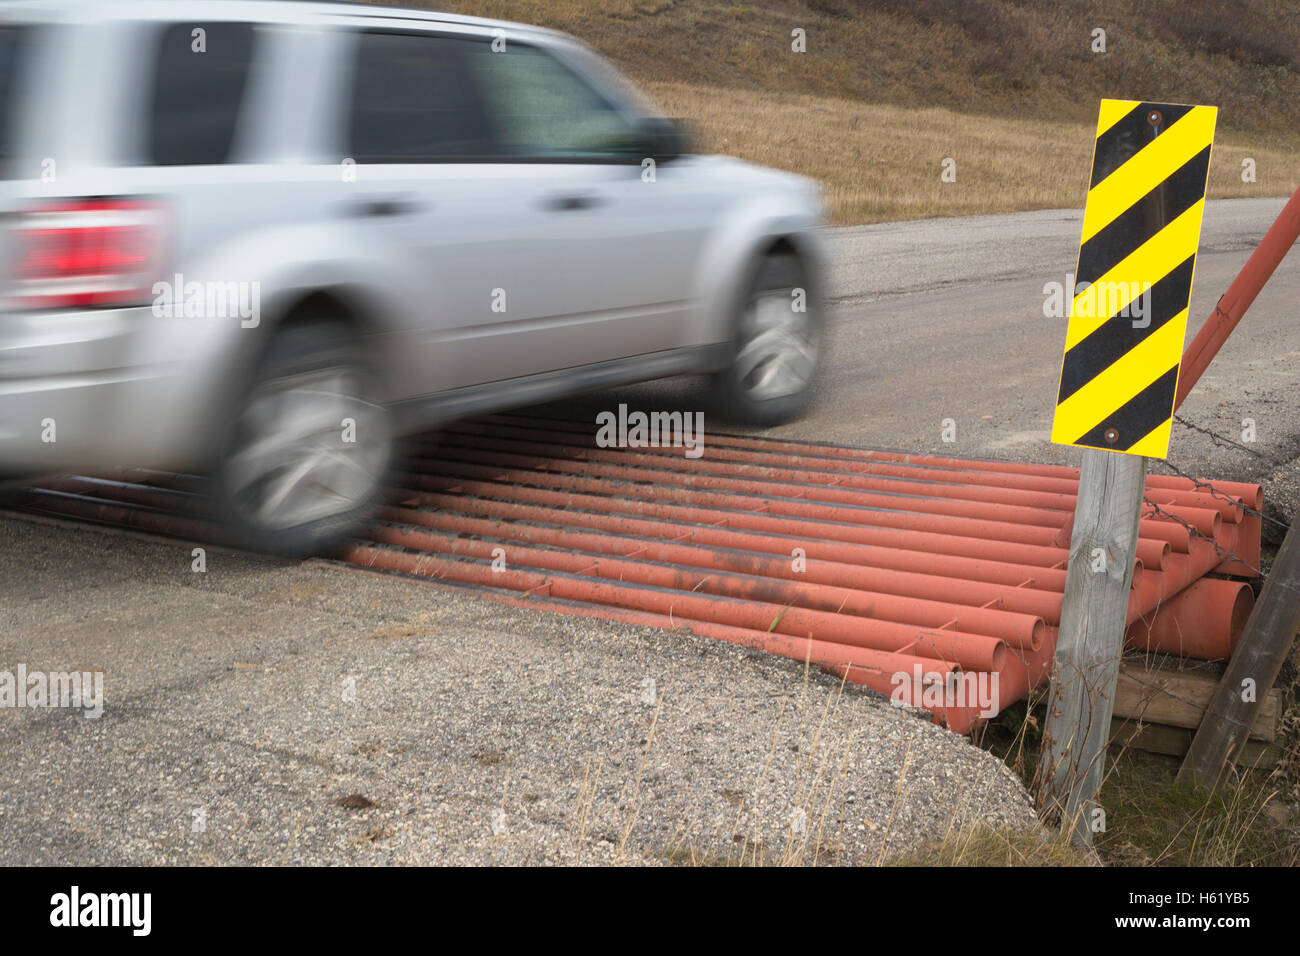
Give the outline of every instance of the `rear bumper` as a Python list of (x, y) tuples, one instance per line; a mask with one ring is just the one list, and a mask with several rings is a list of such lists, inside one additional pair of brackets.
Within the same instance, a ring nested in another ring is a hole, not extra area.
[(209, 373), (200, 373), (195, 358), (196, 329), (180, 320), (155, 318), (147, 307), (66, 312), (0, 314), (0, 475), (32, 474), (71, 469), (101, 469), (119, 466), (184, 467), (201, 454), (210, 432), (200, 413)]

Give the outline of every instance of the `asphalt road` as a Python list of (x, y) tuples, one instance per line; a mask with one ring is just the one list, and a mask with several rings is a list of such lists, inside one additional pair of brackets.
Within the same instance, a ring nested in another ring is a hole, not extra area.
[[(815, 408), (803, 420), (771, 431), (773, 435), (948, 455), (1077, 464), (1081, 452), (1048, 441), (1067, 319), (1044, 317), (1045, 283), (1063, 283), (1075, 267), (1082, 217), (1080, 210), (1049, 211), (842, 228), (828, 234), (832, 265), (829, 359)], [(1256, 439), (1245, 451), (1175, 424), (1169, 462), (1201, 477), (1265, 482), (1267, 506), (1289, 521), (1300, 499), (1291, 479), (1300, 439), (1300, 262), (1293, 254), (1279, 268), (1180, 411), (1180, 418), (1242, 444), (1242, 419), (1255, 421)], [(1193, 289), (1188, 342), (1199, 328), (1285, 202), (1279, 199), (1213, 201), (1207, 204)], [(639, 406), (694, 409), (706, 403), (703, 382), (675, 379), (553, 405), (554, 410), (585, 419), (621, 400)], [(942, 441), (944, 419), (956, 422), (956, 442)]]
[[(965, 219), (958, 228), (945, 220), (841, 230), (836, 236), (834, 355), (819, 414), (795, 427), (831, 440), (987, 457), (1076, 462), (1080, 453), (1048, 442), (1066, 320), (1043, 316), (1045, 282), (1064, 283), (1075, 264), (1082, 215), (1072, 210)], [(1300, 369), (1300, 260), (1285, 262), (1182, 408), (1181, 417), (1240, 441), (1243, 417), (1256, 419), (1256, 452), (1269, 456), (1288, 458), (1300, 428), (1294, 414)], [(1282, 206), (1283, 200), (1229, 200), (1208, 203), (1193, 288), (1189, 342)], [(1226, 469), (1255, 469), (1246, 452), (1217, 457), (1187, 428), (1175, 429), (1170, 460), (1216, 478)], [(957, 442), (941, 442), (941, 421), (947, 417), (957, 422)]]
[[(0, 669), (90, 669), (104, 674), (105, 714), (31, 709), (0, 711), (0, 863), (230, 863), (658, 862), (760, 855), (769, 860), (871, 862), (979, 820), (997, 825), (1032, 821), (1023, 789), (995, 759), (927, 723), (799, 666), (686, 635), (529, 613), (429, 585), (312, 562), (293, 564), (211, 550), (205, 574), (192, 573), (188, 548), (58, 524), (0, 516)], [(1065, 320), (1043, 318), (1043, 283), (1062, 280), (1073, 265), (1081, 216), (1070, 211), (837, 229), (829, 364), (814, 413), (776, 434), (959, 455), (1073, 461), (1078, 453), (1046, 442)], [(1238, 438), (1243, 416), (1258, 421), (1256, 454), (1223, 447), (1183, 427), (1174, 432), (1174, 462), (1208, 476), (1268, 478), (1283, 501), (1296, 443), (1300, 266), (1290, 261), (1270, 285), (1184, 409), (1188, 420)], [(1210, 203), (1192, 302), (1197, 326), (1282, 204), (1280, 200)], [(585, 397), (553, 408), (583, 418), (618, 403), (692, 410), (701, 407), (701, 382), (680, 379)], [(944, 418), (957, 421), (957, 443), (940, 441)]]

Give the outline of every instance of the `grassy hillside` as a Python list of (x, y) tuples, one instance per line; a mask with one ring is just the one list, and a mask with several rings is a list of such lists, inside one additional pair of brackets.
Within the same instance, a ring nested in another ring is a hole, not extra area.
[[(413, 5), (542, 24), (568, 30), (604, 53), (654, 94), (666, 112), (695, 120), (710, 148), (817, 176), (828, 185), (836, 220), (844, 223), (1082, 204), (1098, 100), (1104, 96), (1212, 104), (1221, 108), (1210, 195), (1288, 195), (1300, 181), (1300, 7), (1298, 0), (1220, 0), (1202, 5), (1176, 0), (834, 0), (721, 2), (717, 0), (434, 0)], [(940, 182), (940, 163), (949, 156), (957, 162), (957, 183)], [(1255, 159), (1257, 182), (1241, 182), (1241, 160)], [(806, 53), (791, 51), (791, 30), (805, 30)], [(1106, 52), (1092, 52), (1094, 28), (1106, 30)]]

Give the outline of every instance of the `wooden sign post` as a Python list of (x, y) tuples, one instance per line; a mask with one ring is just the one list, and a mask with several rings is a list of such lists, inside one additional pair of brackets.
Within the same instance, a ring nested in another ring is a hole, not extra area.
[(1096, 796), (1101, 785), (1132, 582), (1147, 462), (1144, 457), (1086, 451), (1084, 457), (1070, 549), (1069, 566), (1038, 773), (1038, 802), (1040, 814), (1049, 822), (1070, 829), (1076, 842), (1090, 844), (1094, 830), (1104, 829), (1104, 817), (1097, 814)]
[(1035, 783), (1039, 813), (1086, 845), (1105, 827), (1104, 811), (1097, 807), (1133, 576), (1148, 457), (1167, 455), (1216, 115), (1213, 107), (1102, 100), (1051, 441), (1085, 448), (1040, 762)]

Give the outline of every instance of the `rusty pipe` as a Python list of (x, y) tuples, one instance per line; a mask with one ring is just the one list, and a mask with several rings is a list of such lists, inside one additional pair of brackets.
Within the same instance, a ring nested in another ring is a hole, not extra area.
[[(507, 586), (516, 591), (542, 591), (549, 597), (609, 605), (627, 610), (653, 612), (666, 618), (672, 627), (690, 620), (709, 621), (752, 632), (755, 647), (798, 660), (810, 658), (815, 664), (875, 673), (888, 678), (899, 671), (910, 672), (919, 663), (928, 679), (942, 680), (961, 669), (955, 662), (843, 644), (784, 632), (769, 632), (765, 621), (758, 628), (735, 624), (734, 620), (748, 618), (761, 622), (764, 614), (782, 609), (753, 606), (745, 612), (745, 603), (706, 599), (690, 600), (690, 596), (599, 581), (573, 581), (560, 575), (508, 570), (496, 573), (488, 566), (359, 545), (346, 550), (344, 559), (355, 564), (426, 577), (497, 588)], [(716, 612), (724, 604), (735, 605), (724, 621)]]
[(960, 665), (957, 654), (1001, 662), (1007, 652), (1004, 642), (980, 636), (902, 625), (774, 604), (580, 576), (562, 572), (543, 572), (508, 567), (498, 570), (488, 562), (475, 562), (436, 555), (415, 556), (421, 574), (489, 587), (505, 587), (521, 591), (543, 591), (550, 596), (699, 619), (708, 619), (733, 626), (844, 645), (873, 652), (903, 653)]
[[(626, 477), (627, 470), (598, 466), (582, 474), (516, 467), (518, 457), (466, 450), (465, 455), (474, 462), (440, 460), (438, 470), (444, 475), (462, 476), (504, 483), (593, 491), (607, 495), (653, 494), (655, 501), (666, 500), (749, 511), (814, 518), (839, 524), (857, 524), (947, 536), (966, 537), (1056, 548), (1059, 524), (1033, 525), (985, 519), (861, 506), (855, 490), (823, 488), (810, 491), (798, 486), (799, 497), (775, 497), (747, 492), (739, 493), (668, 484), (648, 485), (645, 480)], [(1140, 538), (1169, 542), (1173, 550), (1186, 553), (1190, 536), (1187, 529), (1168, 519), (1144, 518), (1140, 523)], [(1059, 555), (1022, 555), (1008, 558), (1019, 563), (1038, 563), (1046, 559), (1053, 566), (1064, 559)], [(407, 482), (420, 487), (451, 487), (430, 475), (410, 475)], [(961, 543), (932, 540), (925, 547), (942, 552), (971, 553), (950, 551)], [(833, 526), (824, 532), (834, 537), (837, 529)], [(1061, 522), (1066, 524), (1074, 517), (1070, 512)], [(987, 551), (981, 542), (978, 553)]]
[[(623, 464), (631, 454), (620, 451), (613, 454), (592, 452), (590, 458), (553, 458), (507, 452), (498, 454), (498, 458), (512, 458), (516, 467), (538, 470), (571, 470), (579, 464), (584, 472), (700, 488), (746, 493), (772, 494), (779, 489), (792, 496), (824, 499), (825, 493), (831, 490), (850, 495), (848, 500), (861, 505), (960, 517), (981, 518), (1035, 526), (1059, 527), (1061, 519), (1067, 512), (1066, 508), (1051, 509), (1002, 501), (969, 500), (939, 493), (940, 489), (930, 486), (915, 488), (906, 493), (880, 490), (877, 482), (841, 476), (837, 482), (830, 473), (805, 472), (775, 476), (740, 476), (727, 473), (687, 471)], [(433, 462), (417, 460), (424, 466)]]
[[(391, 545), (490, 559), (504, 543), (504, 559), (512, 564), (595, 575), (656, 585), (866, 617), (927, 628), (949, 628), (1032, 649), (1040, 645), (1044, 628), (1041, 618), (999, 610), (847, 588), (802, 580), (804, 573), (791, 571), (791, 561), (760, 557), (763, 571), (755, 574), (750, 562), (732, 560), (727, 550), (684, 547), (658, 548), (631, 545), (628, 539), (600, 542), (601, 535), (554, 529), (530, 529), (546, 533), (530, 534), (528, 545), (506, 541), (516, 535), (511, 524), (443, 515), (402, 514), (400, 509), (386, 509), (385, 520), (421, 519), (420, 528), (438, 528), (438, 533), (386, 527), (373, 528), (366, 534)], [(999, 663), (961, 660), (964, 667), (991, 668)], [(465, 538), (465, 533), (485, 536), (495, 540)], [(591, 547), (610, 549), (592, 554)]]
[[(636, 554), (652, 560), (707, 567), (723, 561), (726, 567), (748, 574), (775, 576), (783, 571), (793, 575), (790, 551), (765, 552), (746, 550), (715, 536), (713, 543), (640, 537), (605, 531), (586, 532), (567, 526), (525, 523), (516, 519), (499, 520), (446, 511), (434, 512), (392, 508), (380, 513), (385, 519), (464, 533), (497, 533), (521, 541), (545, 543), (568, 542), (583, 549), (604, 553)], [(797, 576), (811, 582), (939, 602), (951, 602), (968, 609), (986, 608), (1016, 614), (1034, 620), (1059, 620), (1062, 594), (1049, 591), (852, 564), (818, 558), (815, 553), (806, 557), (806, 568)]]
[[(944, 496), (1072, 510), (1078, 495), (1078, 473), (1072, 479), (1014, 475), (976, 470), (938, 469), (933, 466), (912, 466), (817, 454), (809, 447), (802, 450), (798, 461), (821, 463), (837, 483), (842, 472), (872, 475), (897, 483), (890, 486), (900, 493), (925, 487), (924, 482), (935, 482)], [(470, 420), (450, 424), (445, 433), (492, 439), (492, 447), (500, 447), (500, 439), (511, 440), (513, 445), (550, 458), (555, 448), (569, 449), (567, 460), (582, 460), (597, 447), (591, 427), (581, 431), (564, 431), (547, 428), (502, 425)], [(1149, 493), (1154, 500), (1165, 503), (1219, 508), (1227, 520), (1235, 520), (1241, 506), (1197, 489), (1194, 482), (1181, 478), (1177, 484), (1150, 485)], [(789, 455), (750, 450), (726, 445), (715, 447), (711, 444), (708, 454), (711, 468), (719, 462), (768, 466), (764, 472), (778, 478), (795, 474)], [(681, 455), (680, 448), (660, 446), (602, 454), (606, 460), (654, 462)], [(478, 449), (482, 443), (443, 442), (437, 446)], [(1158, 496), (1150, 489), (1159, 488)]]
[[(1052, 569), (1062, 569), (1069, 555), (1061, 548), (1029, 551), (1020, 542), (965, 540), (966, 536), (951, 535), (944, 541), (934, 532), (919, 532), (900, 526), (883, 529), (825, 517), (816, 505), (792, 506), (797, 515), (781, 515), (762, 504), (724, 495), (711, 501), (731, 504), (731, 508), (668, 504), (659, 501), (574, 492), (568, 489), (594, 487), (580, 479), (556, 480), (549, 485), (512, 472), (496, 476), (502, 481), (478, 481), (416, 475), (403, 476), (408, 485), (429, 492), (464, 492), (487, 498), (512, 499), (567, 509), (580, 509), (643, 516), (691, 524), (699, 523), (794, 537), (803, 536), (910, 551), (919, 550), (949, 556)], [(515, 476), (530, 480), (530, 484), (504, 483)], [(664, 499), (690, 500), (674, 497), (672, 489), (664, 489)], [(941, 527), (923, 521), (922, 527)]]
[(1244, 315), (1268, 279), (1300, 236), (1300, 189), (1298, 187), (1277, 218), (1254, 249), (1237, 276), (1217, 302), (1215, 308), (1183, 355), (1179, 373), (1174, 408), (1178, 409)]
[[(891, 548), (786, 535), (774, 535), (742, 529), (730, 529), (668, 520), (667, 516), (656, 519), (632, 517), (615, 513), (599, 513), (610, 505), (587, 495), (558, 495), (538, 489), (513, 488), (517, 501), (501, 501), (486, 497), (475, 499), (472, 506), (476, 511), (524, 520), (576, 524), (595, 529), (651, 537), (664, 537), (664, 527), (672, 525), (678, 539), (789, 555), (795, 547), (813, 548), (817, 557), (835, 561), (1059, 592), (1064, 592), (1065, 570)], [(459, 496), (414, 491), (404, 502), (460, 510), (465, 503)], [(492, 494), (495, 489), (478, 487), (478, 483), (466, 482), (461, 484), (469, 493)], [(557, 506), (564, 511), (562, 519), (557, 514)], [(591, 507), (593, 512), (576, 510)]]

